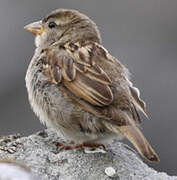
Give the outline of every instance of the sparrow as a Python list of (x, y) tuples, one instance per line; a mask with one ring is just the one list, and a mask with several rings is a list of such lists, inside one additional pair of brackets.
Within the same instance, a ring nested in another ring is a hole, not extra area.
[(30, 24), (24, 27), (28, 31), (35, 35), (35, 43), (36, 49), (27, 71), (25, 80), (30, 104), (35, 114), (39, 117), (40, 121), (48, 127), (54, 128), (61, 137), (74, 143), (66, 148), (93, 147), (97, 147), (105, 144), (116, 138), (121, 140), (124, 136), (130, 141), (141, 155), (150, 161), (160, 161), (157, 155), (142, 133), (139, 128), (141, 121), (138, 112), (139, 110), (146, 116), (144, 101), (140, 97), (139, 89), (135, 88), (129, 78), (129, 70), (107, 51), (102, 45), (99, 31), (95, 23), (87, 16), (75, 10), (69, 9), (57, 9), (50, 13), (41, 20)]

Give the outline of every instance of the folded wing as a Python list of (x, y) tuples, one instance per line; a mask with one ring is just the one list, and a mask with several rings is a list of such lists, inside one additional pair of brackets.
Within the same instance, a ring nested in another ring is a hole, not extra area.
[[(80, 43), (69, 43), (59, 48), (58, 46), (46, 50), (46, 55), (43, 61), (43, 73), (48, 77), (51, 82), (59, 85), (61, 84), (65, 88), (65, 92), (76, 102), (81, 105), (82, 108), (105, 120), (106, 126), (110, 129), (112, 129), (112, 125), (117, 129), (115, 133), (121, 132), (124, 136), (128, 138), (133, 145), (135, 146), (139, 153), (151, 161), (158, 161), (158, 157), (146, 139), (137, 127), (140, 122), (140, 118), (137, 109), (141, 110), (146, 116), (145, 109), (145, 103), (140, 98), (137, 90), (129, 81), (124, 73), (123, 66), (116, 61), (106, 50), (99, 45), (97, 46), (93, 43), (84, 44)], [(99, 60), (102, 59), (102, 62)]]

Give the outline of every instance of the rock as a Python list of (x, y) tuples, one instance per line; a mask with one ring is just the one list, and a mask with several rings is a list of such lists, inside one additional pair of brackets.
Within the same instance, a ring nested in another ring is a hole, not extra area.
[[(165, 173), (160, 173), (149, 167), (142, 161), (136, 153), (132, 151), (128, 148), (123, 143), (115, 141), (107, 147), (108, 151), (109, 152), (105, 153), (85, 154), (82, 149), (69, 150), (69, 151), (64, 150), (58, 151), (53, 141), (62, 141), (52, 129), (48, 129), (46, 130), (27, 137), (21, 137), (13, 138), (13, 136), (4, 137), (0, 139), (0, 158), (13, 159), (18, 162), (22, 163), (30, 169), (33, 174), (37, 176), (41, 180), (110, 180), (108, 179), (121, 180), (177, 180), (177, 177), (173, 176), (169, 176)], [(105, 168), (112, 167), (115, 171), (114, 177), (109, 177), (105, 172)]]
[(1, 159), (0, 162), (0, 180), (37, 180), (37, 176), (36, 178), (31, 172), (30, 169), (25, 166), (24, 164), (16, 162), (16, 161), (8, 159), (9, 160), (5, 159)]
[(116, 177), (117, 175), (115, 169), (112, 167), (107, 167), (105, 170), (105, 174), (109, 176), (110, 177)]

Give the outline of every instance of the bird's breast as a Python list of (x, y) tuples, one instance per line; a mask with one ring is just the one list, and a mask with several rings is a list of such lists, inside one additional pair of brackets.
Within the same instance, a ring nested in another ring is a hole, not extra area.
[(71, 113), (74, 107), (74, 105), (67, 100), (64, 96), (62, 90), (61, 92), (61, 87), (55, 84), (51, 84), (48, 79), (48, 78), (44, 76), (40, 62), (40, 58), (34, 56), (29, 66), (26, 74), (26, 78), (25, 78), (28, 95), (29, 101), (32, 108), (35, 113), (39, 118), (42, 123), (45, 124), (50, 127), (55, 127), (61, 125), (61, 126), (66, 122), (62, 122), (61, 117), (61, 111), (64, 115), (66, 120), (70, 119)]

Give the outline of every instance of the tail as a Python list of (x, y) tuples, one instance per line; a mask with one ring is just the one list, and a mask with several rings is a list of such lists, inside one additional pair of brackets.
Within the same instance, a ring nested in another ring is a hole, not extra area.
[(159, 160), (158, 156), (153, 149), (141, 132), (136, 125), (128, 125), (126, 126), (118, 126), (119, 131), (130, 141), (141, 155), (150, 161), (154, 162), (158, 162)]

